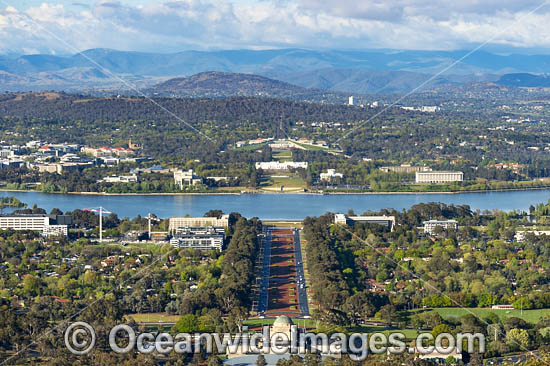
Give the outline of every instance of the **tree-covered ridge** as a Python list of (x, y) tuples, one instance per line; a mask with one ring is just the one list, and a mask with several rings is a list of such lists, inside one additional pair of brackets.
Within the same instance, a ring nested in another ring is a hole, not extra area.
[[(204, 180), (205, 184), (189, 190), (204, 192), (234, 187), (239, 191), (245, 188), (260, 188), (266, 181), (254, 167), (255, 162), (277, 160), (277, 155), (267, 145), (236, 148), (236, 144), (262, 137), (305, 139), (329, 144), (334, 148), (341, 148), (341, 153), (323, 149), (301, 149), (297, 144), (288, 152), (292, 161), (308, 161), (308, 169), (290, 173), (302, 181), (305, 188), (312, 190), (340, 190), (339, 186), (350, 185), (357, 191), (477, 191), (507, 189), (541, 188), (550, 185), (549, 155), (550, 135), (543, 120), (528, 123), (506, 122), (514, 113), (484, 109), (473, 111), (442, 110), (436, 113), (424, 113), (396, 108), (378, 108), (293, 102), (267, 98), (181, 99), (157, 98), (152, 102), (144, 98), (113, 97), (99, 98), (57, 93), (0, 94), (0, 137), (7, 143), (23, 144), (31, 140), (77, 143), (90, 146), (126, 146), (130, 138), (142, 147), (140, 154), (154, 160), (138, 163), (126, 163), (116, 167), (91, 168), (59, 174), (33, 172), (26, 168), (0, 171), (0, 182), (8, 189), (27, 189), (34, 187), (46, 192), (73, 192), (142, 193), (178, 191), (170, 175), (150, 174), (140, 176), (140, 182), (122, 183), (99, 182), (107, 175), (129, 174), (133, 168), (161, 165), (165, 168), (192, 169), (202, 177), (227, 177), (223, 180)], [(430, 185), (414, 185), (414, 173), (384, 172), (381, 167), (408, 164), (428, 167), (434, 170), (464, 171), (464, 182)], [(321, 182), (320, 174), (328, 169), (335, 169), (343, 174), (344, 178)]]
[[(448, 165), (454, 160), (459, 161), (455, 169), (471, 163), (514, 161), (531, 165), (542, 165), (547, 159), (544, 149), (550, 141), (550, 137), (542, 121), (520, 125), (503, 121), (504, 117), (519, 113), (506, 113), (481, 106), (474, 111), (443, 110), (437, 113), (424, 113), (396, 108), (364, 108), (339, 105), (293, 102), (276, 99), (241, 97), (202, 99), (155, 98), (154, 103), (144, 98), (129, 97), (99, 98), (56, 93), (0, 94), (0, 124), (4, 141), (25, 142), (30, 138), (56, 142), (66, 141), (94, 146), (109, 145), (124, 145), (130, 138), (144, 147), (144, 153), (156, 157), (165, 157), (176, 154), (197, 157), (209, 162), (228, 159), (217, 154), (223, 150), (227, 151), (237, 141), (260, 137), (301, 138), (337, 143), (347, 155), (402, 162), (435, 160)], [(200, 141), (201, 149), (196, 148)]]

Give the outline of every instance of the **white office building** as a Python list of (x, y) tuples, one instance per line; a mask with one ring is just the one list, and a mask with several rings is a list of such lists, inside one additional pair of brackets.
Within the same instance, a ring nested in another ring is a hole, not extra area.
[(190, 169), (186, 171), (181, 170), (177, 169), (179, 170), (174, 171), (174, 179), (175, 185), (181, 189), (185, 186), (193, 186), (197, 184), (201, 184), (202, 183), (202, 179), (197, 175), (196, 175), (192, 169)]
[(458, 228), (458, 222), (454, 220), (431, 220), (423, 222), (424, 230), (424, 232), (429, 234), (433, 234), (436, 227), (441, 227), (446, 230), (451, 229), (457, 230)]
[(377, 224), (385, 226), (393, 231), (395, 227), (396, 223), (395, 216), (349, 216), (345, 214), (335, 214), (335, 224), (344, 225), (352, 224), (357, 222), (360, 223), (364, 223)]
[(443, 183), (459, 182), (464, 180), (463, 176), (463, 172), (455, 171), (437, 171), (427, 172), (421, 171), (416, 173), (416, 183), (424, 184)]
[(138, 176), (135, 174), (131, 175), (110, 176), (106, 177), (98, 181), (99, 182), (112, 183), (134, 183), (138, 182)]
[(214, 227), (189, 227), (177, 229), (173, 237), (170, 241), (170, 244), (175, 248), (184, 248), (202, 250), (214, 250), (221, 251), (223, 247), (223, 243), (225, 238), (225, 228), (221, 227)]
[(256, 169), (269, 170), (274, 170), (285, 171), (291, 169), (291, 168), (296, 169), (301, 168), (306, 170), (308, 166), (308, 162), (284, 162), (272, 161), (270, 162), (256, 162), (255, 165)]
[(56, 221), (59, 217), (64, 218), (58, 221), (66, 222), (68, 216), (31, 215), (12, 215), (0, 216), (0, 229), (5, 230), (9, 229), (18, 231), (25, 230), (39, 231), (44, 236), (57, 235), (61, 234), (66, 236), (68, 233), (68, 225), (64, 224), (60, 224)]
[(326, 173), (321, 173), (320, 176), (320, 180), (326, 181), (330, 181), (335, 178), (343, 178), (343, 174), (341, 173), (336, 172), (336, 170), (334, 169), (328, 169)]
[(177, 229), (189, 227), (207, 227), (211, 226), (216, 227), (229, 227), (229, 215), (224, 213), (220, 218), (214, 217), (173, 217), (169, 219), (169, 231), (173, 233), (176, 232)]

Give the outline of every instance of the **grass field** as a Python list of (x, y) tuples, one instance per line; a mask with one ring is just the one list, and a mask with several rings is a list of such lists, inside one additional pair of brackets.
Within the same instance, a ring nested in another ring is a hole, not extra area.
[(491, 313), (495, 313), (497, 315), (503, 320), (512, 317), (516, 317), (521, 318), (530, 323), (536, 323), (542, 317), (546, 315), (550, 315), (550, 309), (528, 310), (520, 311), (522, 310), (495, 310), (488, 308), (469, 308), (465, 309), (459, 308), (438, 308), (434, 309), (429, 309), (428, 312), (438, 312), (443, 318), (458, 317), (468, 314), (473, 314), (478, 317), (483, 318), (487, 316)]
[(303, 143), (294, 142), (295, 144), (304, 148), (305, 149), (312, 151), (327, 151), (338, 152), (337, 150), (326, 147), (311, 145)]
[(390, 329), (386, 327), (364, 326), (361, 326), (349, 329), (351, 332), (366, 333), (382, 333), (386, 335), (393, 333), (400, 333), (404, 334), (407, 339), (411, 339), (416, 338), (418, 334), (422, 333), (422, 331), (418, 331), (413, 329)]
[(133, 318), (136, 322), (141, 323), (163, 322), (170, 323), (174, 323), (178, 321), (180, 317), (179, 315), (171, 315), (164, 313), (141, 313), (137, 314), (132, 314), (128, 316)]
[(262, 221), (265, 226), (284, 227), (291, 227), (300, 228), (304, 227), (302, 221), (296, 220), (297, 221), (289, 220), (291, 221), (281, 220), (282, 221), (276, 220), (262, 220)]
[(290, 151), (276, 151), (278, 152), (273, 152), (272, 155), (273, 160), (277, 160), (281, 162), (287, 162), (292, 161), (292, 152)]
[(235, 148), (235, 150), (240, 151), (257, 150), (262, 148), (268, 144), (270, 142), (264, 142), (266, 143), (255, 144), (242, 146), (237, 148)]
[(262, 189), (279, 191), (281, 185), (284, 186), (284, 190), (301, 190), (306, 188), (306, 184), (300, 177), (294, 176), (290, 176), (288, 177), (282, 177), (268, 178), (263, 181), (261, 185)]
[(160, 250), (163, 246), (162, 244), (158, 245), (160, 244), (142, 243), (130, 243), (125, 247), (132, 248), (138, 248), (142, 249), (149, 250), (154, 253), (160, 251)]

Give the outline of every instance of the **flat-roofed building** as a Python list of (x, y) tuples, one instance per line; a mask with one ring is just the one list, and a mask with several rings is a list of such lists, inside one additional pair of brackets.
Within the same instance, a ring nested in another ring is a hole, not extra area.
[(201, 184), (202, 183), (202, 179), (197, 175), (196, 175), (192, 169), (186, 170), (188, 171), (178, 170), (174, 171), (174, 179), (175, 185), (181, 189), (185, 186), (193, 186), (197, 184)]
[(412, 166), (408, 164), (403, 164), (399, 166), (384, 166), (379, 168), (379, 170), (389, 173), (389, 172), (402, 173), (427, 172), (432, 170), (431, 169), (431, 168), (423, 166)]
[(458, 222), (455, 220), (428, 220), (430, 221), (425, 221), (423, 222), (424, 232), (429, 234), (433, 234), (436, 227), (441, 227), (446, 230), (451, 229), (457, 230), (458, 228)]
[(464, 180), (463, 172), (457, 171), (434, 171), (430, 172), (416, 172), (416, 183), (427, 184), (440, 183), (444, 183), (459, 182)]
[(192, 227), (207, 227), (211, 226), (218, 227), (229, 227), (229, 215), (224, 213), (220, 218), (214, 217), (173, 217), (169, 219), (169, 231), (173, 233), (179, 228)]
[(320, 180), (329, 181), (330, 181), (334, 178), (343, 178), (343, 174), (341, 173), (336, 172), (336, 170), (334, 169), (327, 169), (327, 172), (325, 173), (321, 173), (320, 176)]
[(72, 224), (72, 217), (67, 215), (52, 215), (31, 214), (27, 215), (8, 215), (0, 216), (0, 229), (4, 230), (9, 229), (18, 231), (21, 230), (28, 230), (37, 231), (46, 236), (63, 234), (61, 235), (67, 235), (68, 231), (68, 225)]
[(385, 226), (389, 229), (393, 231), (396, 223), (395, 216), (350, 216), (343, 214), (335, 214), (335, 224), (345, 225), (352, 224), (357, 222), (360, 223), (364, 223), (377, 224)]
[(104, 177), (103, 179), (99, 180), (97, 181), (99, 182), (112, 183), (127, 183), (138, 182), (139, 180), (137, 174), (132, 174), (134, 175), (128, 175), (112, 176)]
[(29, 230), (42, 231), (44, 227), (50, 224), (50, 218), (46, 215), (21, 215), (17, 216), (0, 216), (0, 229), (25, 230)]
[(256, 169), (281, 171), (284, 171), (292, 169), (307, 169), (308, 165), (308, 162), (286, 162), (272, 161), (270, 162), (256, 162), (255, 165)]
[(222, 250), (225, 237), (225, 227), (215, 227), (211, 226), (209, 227), (188, 227), (176, 229), (174, 236), (170, 241), (170, 244), (175, 248), (184, 248), (202, 250), (215, 250), (220, 251)]
[(53, 236), (67, 236), (68, 234), (68, 226), (66, 225), (46, 225), (42, 231), (42, 236), (46, 237)]

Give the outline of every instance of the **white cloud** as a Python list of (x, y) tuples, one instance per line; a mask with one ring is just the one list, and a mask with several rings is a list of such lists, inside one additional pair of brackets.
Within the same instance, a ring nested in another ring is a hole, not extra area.
[[(73, 53), (75, 48), (79, 50), (101, 47), (118, 49), (152, 51), (174, 51), (186, 49), (220, 49), (243, 48), (261, 49), (277, 47), (338, 48), (448, 49), (462, 48), (494, 38), (492, 43), (525, 47), (550, 47), (550, 34), (546, 31), (550, 18), (550, 5), (530, 15), (523, 0), (441, 0), (437, 2), (425, 0), (300, 0), (244, 2), (232, 2), (220, 0), (174, 0), (146, 1), (139, 5), (134, 2), (118, 0), (100, 0), (90, 5), (57, 0), (44, 2), (25, 9), (10, 7), (0, 11), (0, 47), (1, 51), (24, 52), (29, 49), (44, 52)], [(74, 47), (69, 47), (43, 30), (46, 29)]]

